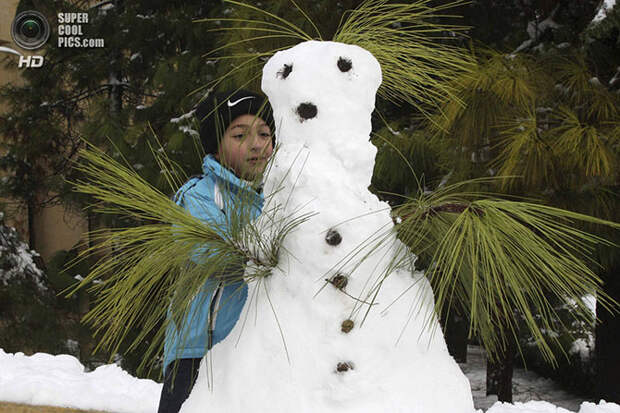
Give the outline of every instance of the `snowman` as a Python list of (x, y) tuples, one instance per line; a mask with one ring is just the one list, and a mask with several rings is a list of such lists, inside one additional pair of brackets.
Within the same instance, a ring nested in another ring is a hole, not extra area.
[(389, 206), (368, 191), (373, 171), (376, 149), (369, 141), (376, 92), (382, 80), (381, 67), (371, 53), (357, 46), (325, 41), (308, 41), (274, 55), (263, 68), (262, 86), (273, 108), (279, 147), (273, 159), (263, 188), (268, 202), (258, 223), (266, 237), (277, 217), (309, 212), (314, 214), (285, 238), (278, 267), (267, 277), (250, 284), (249, 296), (240, 319), (230, 335), (207, 354), (192, 392), (180, 412), (257, 413), (469, 413), (474, 411), (469, 382), (448, 352), (438, 322), (433, 315), (433, 294), (427, 279), (400, 258), (405, 248), (396, 238)]

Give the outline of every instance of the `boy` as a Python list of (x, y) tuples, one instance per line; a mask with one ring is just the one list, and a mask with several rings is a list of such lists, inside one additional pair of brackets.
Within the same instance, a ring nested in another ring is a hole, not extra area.
[[(250, 201), (252, 217), (259, 216), (263, 203), (263, 195), (253, 189), (250, 182), (260, 177), (273, 150), (276, 135), (272, 134), (273, 121), (270, 107), (264, 97), (244, 90), (233, 93), (222, 93), (209, 97), (199, 104), (195, 114), (200, 124), (200, 138), (206, 153), (203, 163), (203, 174), (192, 178), (180, 188), (175, 197), (175, 202), (186, 209), (194, 216), (216, 225), (218, 229), (225, 230), (227, 209), (235, 204), (223, 199)], [(209, 349), (227, 336), (235, 325), (247, 298), (247, 285), (241, 281), (228, 283), (215, 279), (209, 279), (202, 290), (192, 301), (191, 307), (180, 329), (171, 322), (166, 333), (164, 356), (164, 384), (161, 395), (158, 413), (177, 413), (193, 387), (201, 360)]]

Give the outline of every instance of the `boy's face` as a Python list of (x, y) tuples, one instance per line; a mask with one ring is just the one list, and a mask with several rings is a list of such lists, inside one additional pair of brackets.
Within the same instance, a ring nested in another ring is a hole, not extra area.
[(221, 139), (219, 147), (219, 152), (215, 156), (218, 161), (234, 170), (238, 177), (247, 180), (253, 180), (259, 176), (264, 170), (268, 160), (273, 151), (272, 138), (270, 127), (260, 118), (250, 114), (246, 114), (240, 116), (233, 120), (224, 133)]

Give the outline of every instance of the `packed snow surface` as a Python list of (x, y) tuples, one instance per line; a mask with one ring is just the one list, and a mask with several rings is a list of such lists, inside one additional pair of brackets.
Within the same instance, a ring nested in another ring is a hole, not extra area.
[(53, 355), (42, 353), (27, 356), (22, 353), (7, 353), (0, 349), (0, 401), (37, 405), (44, 405), (99, 410), (120, 413), (153, 413), (157, 411), (162, 385), (151, 380), (134, 378), (115, 364), (104, 365), (91, 372), (86, 372), (84, 367), (75, 357), (68, 355)]
[[(21, 353), (8, 354), (0, 349), (0, 401), (27, 404), (47, 405), (104, 411), (116, 413), (156, 413), (162, 385), (149, 380), (134, 378), (115, 365), (102, 366), (92, 372), (86, 372), (77, 359), (68, 355), (52, 355), (39, 353), (28, 357)], [(481, 389), (477, 401), (478, 407), (493, 406), (486, 413), (565, 413), (569, 412), (588, 413), (620, 413), (620, 405), (602, 401), (598, 404), (583, 402), (573, 396), (563, 393), (548, 379), (543, 379), (530, 372), (525, 372), (521, 369), (515, 370), (514, 397), (518, 400), (528, 400), (533, 394), (525, 388), (535, 386), (537, 396), (552, 401), (558, 400), (565, 405), (576, 406), (569, 410), (541, 401), (517, 402), (513, 405), (497, 402), (493, 405), (492, 397), (485, 398), (484, 393), (485, 373), (483, 355), (478, 347), (471, 346), (467, 364), (463, 365), (473, 389)], [(245, 388), (240, 384), (240, 398)]]
[[(545, 401), (532, 401), (525, 403), (519, 403), (511, 404), (498, 402), (489, 409), (486, 413), (570, 413), (572, 412), (561, 407), (557, 407), (550, 403)], [(606, 403), (605, 401), (601, 401), (598, 405), (588, 402), (584, 402), (577, 413), (620, 413), (620, 405), (613, 403)]]
[[(332, 42), (309, 41), (275, 54), (264, 66), (262, 86), (274, 110), (277, 140), (281, 145), (275, 155), (265, 183), (264, 192), (268, 200), (258, 224), (267, 237), (273, 222), (291, 214), (316, 213), (284, 240), (279, 266), (264, 281), (251, 283), (248, 301), (239, 321), (229, 336), (210, 352), (191, 395), (182, 408), (181, 413), (199, 413), (207, 406), (214, 413), (268, 412), (273, 413), (373, 413), (380, 412), (403, 413), (474, 413), (474, 407), (469, 382), (447, 350), (441, 330), (433, 315), (434, 298), (429, 283), (422, 273), (411, 271), (413, 259), (396, 238), (388, 205), (368, 191), (373, 171), (376, 149), (369, 140), (376, 92), (381, 82), (381, 66), (368, 51), (356, 46)], [(384, 242), (379, 249), (364, 248), (353, 260), (345, 261), (360, 245), (380, 234)], [(340, 242), (329, 245), (325, 236), (338, 232)], [(403, 259), (401, 266), (388, 270), (394, 258)], [(342, 331), (346, 320), (351, 331)], [(347, 284), (339, 285), (337, 276)]]

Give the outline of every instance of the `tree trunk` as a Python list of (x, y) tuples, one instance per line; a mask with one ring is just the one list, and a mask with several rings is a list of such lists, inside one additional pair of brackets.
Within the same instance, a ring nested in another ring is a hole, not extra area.
[(37, 247), (35, 239), (35, 211), (36, 205), (35, 200), (31, 197), (29, 197), (26, 202), (27, 202), (27, 218), (28, 234), (28, 238), (29, 248), (36, 251), (36, 247)]
[(500, 351), (495, 362), (492, 362), (487, 358), (486, 381), (486, 396), (494, 394), (498, 395), (498, 401), (512, 403), (512, 380), (514, 367), (515, 345), (512, 337), (507, 339), (507, 347)]
[(453, 307), (451, 312), (445, 317), (444, 332), (446, 342), (450, 355), (459, 363), (467, 363), (467, 350), (469, 326), (467, 318), (463, 316), (460, 310), (454, 307)]
[[(504, 340), (503, 345), (498, 348), (495, 359), (491, 362), (491, 358), (487, 354), (486, 395), (496, 394), (498, 397), (498, 401), (512, 403), (512, 381), (514, 366), (514, 360), (516, 349), (516, 340), (511, 331), (510, 321), (505, 319), (500, 319), (496, 321), (495, 325), (504, 327), (499, 331), (503, 331), (504, 337), (499, 337)], [(495, 317), (501, 317), (497, 313)]]
[[(92, 338), (90, 328), (82, 322), (80, 324), (78, 342), (79, 340), (80, 360), (83, 364), (88, 365), (92, 355)], [(85, 288), (81, 288), (78, 293), (78, 309), (80, 318), (81, 320), (90, 308), (90, 298)]]
[[(612, 314), (601, 306), (597, 305), (596, 312), (599, 319), (595, 332), (595, 356), (596, 378), (595, 382), (597, 399), (604, 399), (608, 402), (620, 403), (620, 351), (618, 351), (618, 346), (620, 342), (620, 316)], [(602, 276), (605, 286), (605, 292), (614, 299), (620, 302), (620, 258), (614, 257), (610, 260), (609, 265), (605, 265), (605, 272)]]
[[(92, 333), (90, 328), (82, 322), (80, 322), (78, 342), (79, 340), (80, 356), (81, 362), (87, 365), (92, 357), (93, 343)], [(90, 297), (86, 288), (81, 288), (78, 292), (78, 311), (80, 320), (87, 314), (90, 309)], [(90, 235), (95, 228), (94, 223), (93, 212), (89, 209), (87, 210), (88, 236), (88, 246), (92, 248), (93, 244), (92, 238)], [(93, 263), (90, 257), (89, 268)]]
[[(111, 81), (115, 83), (111, 86), (109, 94), (110, 100), (110, 113), (115, 117), (120, 118), (123, 104), (123, 86), (121, 83), (123, 78), (123, 74), (120, 68), (123, 57), (122, 49), (118, 48), (114, 50), (114, 56), (111, 62), (110, 75), (109, 77)], [(123, 0), (113, 0), (114, 7), (112, 12), (117, 14), (118, 17), (123, 13)]]

